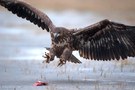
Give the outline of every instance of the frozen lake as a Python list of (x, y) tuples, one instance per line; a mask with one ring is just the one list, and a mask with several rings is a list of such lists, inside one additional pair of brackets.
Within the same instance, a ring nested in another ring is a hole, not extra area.
[[(41, 90), (45, 89), (46, 90), (90, 90), (88, 89), (97, 90), (134, 90), (135, 86), (135, 62), (134, 58), (128, 58), (128, 60), (122, 61), (104, 61), (106, 62), (100, 61), (93, 61), (80, 58), (78, 52), (73, 52), (82, 62), (82, 64), (74, 64), (67, 62), (66, 66), (58, 67), (57, 68), (58, 60), (57, 58), (55, 58), (55, 61), (50, 63), (51, 64), (43, 64), (42, 61), (44, 60), (41, 55), (44, 55), (45, 49), (44, 47), (50, 47), (50, 35), (46, 31), (42, 31), (41, 29), (26, 21), (15, 16), (8, 12), (0, 12), (0, 51), (1, 49), (0, 56), (0, 90), (22, 90), (26, 89)], [(81, 28), (89, 25), (101, 20), (105, 18), (105, 17), (92, 12), (88, 12), (66, 11), (56, 11), (46, 11), (47, 14), (52, 20), (56, 26), (63, 26), (69, 28)], [(44, 87), (33, 87), (32, 85), (36, 80), (41, 80), (49, 83), (49, 85)], [(125, 23), (130, 25), (130, 21), (126, 20), (120, 21), (121, 22)]]

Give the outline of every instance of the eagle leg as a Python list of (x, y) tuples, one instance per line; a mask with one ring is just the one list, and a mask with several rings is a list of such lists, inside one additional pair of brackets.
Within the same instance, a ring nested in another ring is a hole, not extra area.
[(66, 64), (66, 60), (62, 59), (60, 59), (60, 61), (58, 65), (56, 66), (64, 66), (62, 65)]
[(62, 65), (66, 64), (66, 61), (69, 60), (72, 54), (72, 50), (69, 48), (65, 48), (60, 58), (60, 64), (59, 62), (58, 66), (62, 66)]

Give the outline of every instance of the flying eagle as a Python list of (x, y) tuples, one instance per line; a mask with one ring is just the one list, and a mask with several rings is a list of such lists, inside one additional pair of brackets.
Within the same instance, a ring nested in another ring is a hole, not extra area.
[(19, 17), (21, 17), (28, 20), (44, 30), (45, 29), (49, 32), (50, 32), (52, 44), (48, 54), (46, 52), (44, 57), (47, 59), (45, 60), (48, 64), (51, 61), (53, 61), (55, 56), (59, 58), (59, 62), (58, 67), (60, 64), (60, 66), (66, 63), (66, 61), (69, 61), (75, 63), (82, 63), (71, 53), (76, 50), (79, 51), (80, 56), (87, 59), (96, 60), (116, 60), (125, 59), (128, 57), (134, 57), (135, 55), (135, 26), (130, 26), (114, 22), (110, 21), (106, 19), (99, 22), (95, 24), (88, 26), (84, 28), (78, 29), (69, 29), (62, 27), (57, 27), (55, 26), (47, 15), (33, 7), (26, 3), (22, 1), (16, 0), (0, 0), (0, 5), (6, 8), (14, 14), (15, 14)]

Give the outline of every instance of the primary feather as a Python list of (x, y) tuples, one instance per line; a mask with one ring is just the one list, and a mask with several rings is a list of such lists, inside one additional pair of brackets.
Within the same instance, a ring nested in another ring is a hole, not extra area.
[(19, 17), (20, 17), (24, 18), (28, 20), (34, 24), (39, 26), (40, 27), (44, 30), (45, 28), (48, 32), (50, 27), (52, 29), (54, 26), (52, 22), (47, 15), (33, 7), (26, 3), (21, 1), (15, 0), (0, 0), (0, 5), (1, 5), (6, 8), (14, 14), (15, 14)]
[(135, 35), (135, 26), (128, 26), (123, 24), (115, 23), (117, 22), (112, 22), (108, 20), (104, 20), (95, 24), (82, 29), (78, 30), (79, 31), (73, 34), (76, 36), (76, 40), (78, 41), (75, 47), (80, 52), (80, 56), (81, 56), (88, 59), (101, 60), (108, 60), (115, 59), (119, 60), (120, 58), (124, 59), (128, 57), (129, 56), (133, 57), (134, 55), (135, 57), (135, 39), (134, 41)]

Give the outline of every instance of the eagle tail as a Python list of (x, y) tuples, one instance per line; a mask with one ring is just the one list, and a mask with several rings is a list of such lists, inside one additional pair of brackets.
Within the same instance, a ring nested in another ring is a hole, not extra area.
[(74, 63), (83, 63), (79, 60), (72, 54), (68, 61), (70, 61)]

